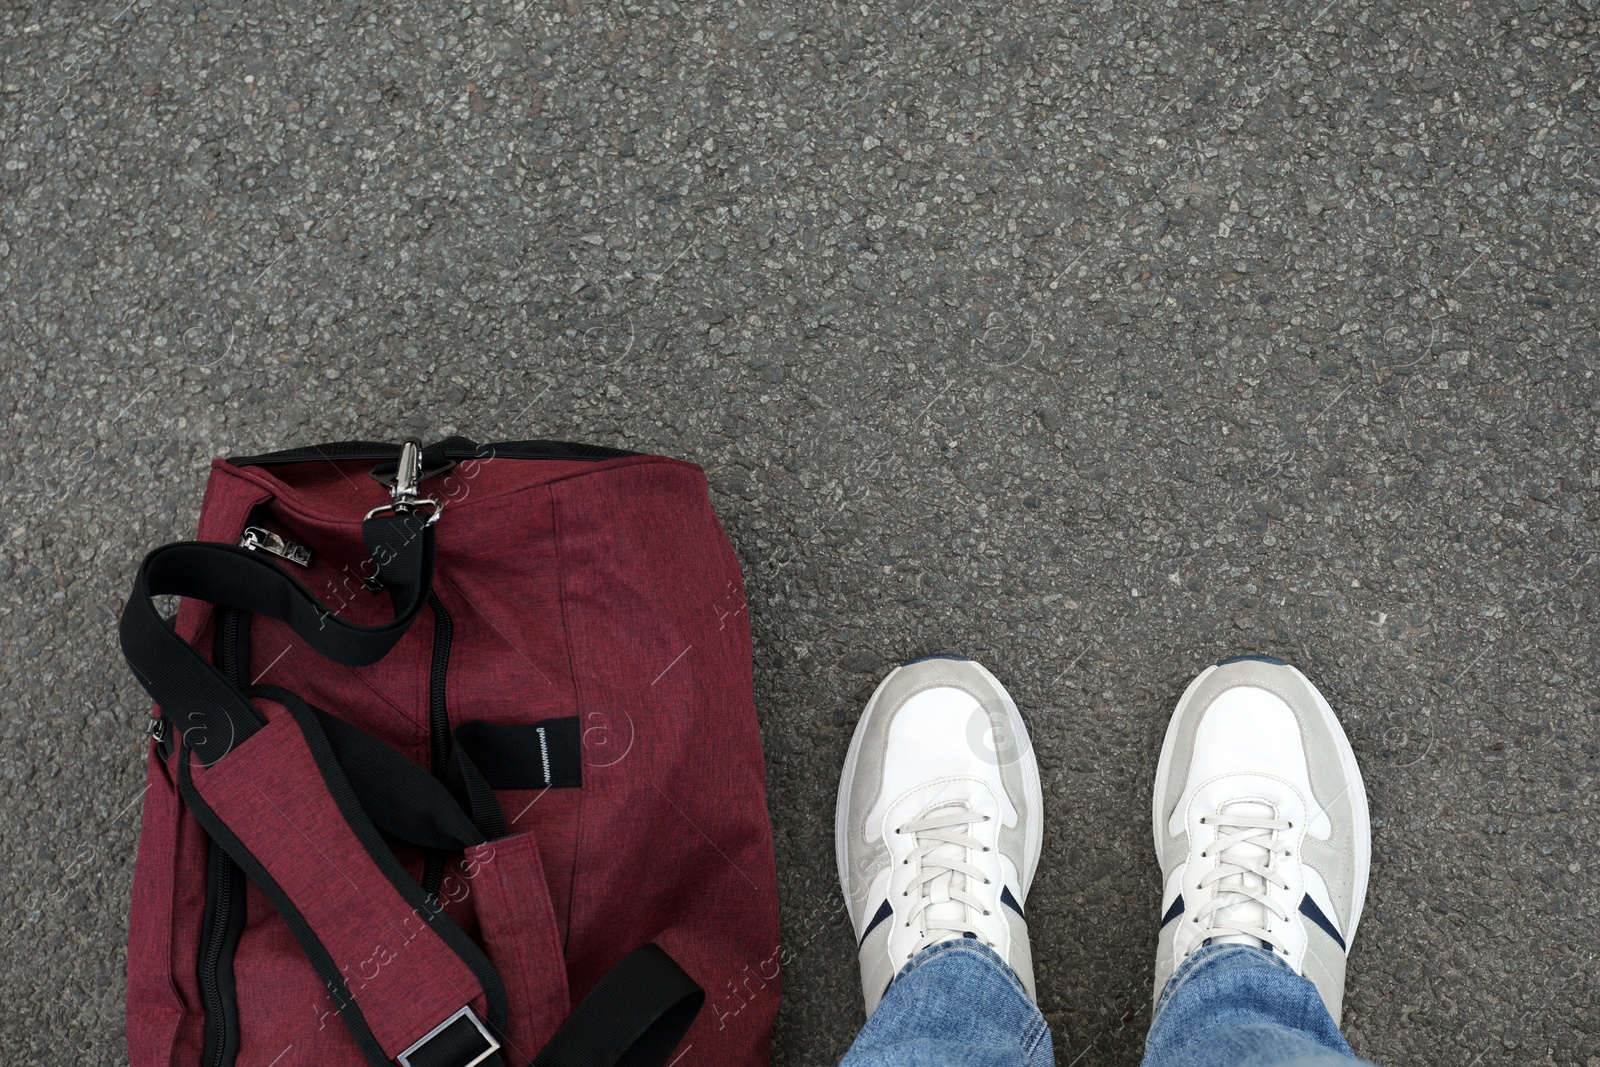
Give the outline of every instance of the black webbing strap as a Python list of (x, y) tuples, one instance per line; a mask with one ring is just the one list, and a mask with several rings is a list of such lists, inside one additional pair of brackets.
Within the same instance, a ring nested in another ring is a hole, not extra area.
[(156, 609), (155, 595), (178, 595), (272, 617), (287, 624), (318, 653), (344, 665), (368, 665), (382, 658), (407, 631), (431, 589), (434, 554), (432, 529), (417, 512), (393, 512), (363, 521), (363, 537), (394, 607), (395, 620), (378, 626), (363, 626), (342, 620), (299, 582), (261, 554), (237, 546), (207, 542), (177, 542), (152, 551), (141, 564), (118, 629), (123, 652), (137, 678), (204, 765), (214, 764), (262, 725), (261, 719), (236, 687), (175, 632)]
[(445, 770), (445, 783), (461, 806), (469, 813), (472, 820), (488, 839), (498, 839), (507, 836), (510, 831), (503, 812), (488, 781), (478, 769), (462, 745), (452, 744)]
[[(484, 842), (489, 836), (462, 807), (445, 784), (393, 748), (362, 730), (319, 709), (315, 709), (334, 757), (341, 767), (357, 799), (379, 831), (426, 849), (454, 853)], [(505, 820), (495, 804), (502, 826)]]
[(633, 951), (604, 975), (535, 1058), (531, 1067), (658, 1067), (664, 1065), (696, 1017), (704, 1001), (704, 990), (660, 947), (651, 942)]
[(315, 708), (330, 746), (359, 802), (379, 829), (391, 836), (426, 849), (450, 853), (507, 836), (509, 828), (492, 785), (476, 767), (463, 745), (453, 744), (444, 782), (389, 746), (355, 726)]

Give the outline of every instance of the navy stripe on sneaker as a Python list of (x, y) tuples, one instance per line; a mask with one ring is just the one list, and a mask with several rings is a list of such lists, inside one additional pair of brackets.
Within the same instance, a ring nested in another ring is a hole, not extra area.
[(1330, 920), (1310, 896), (1304, 895), (1298, 910), (1307, 918), (1331, 937), (1342, 951), (1347, 951), (1345, 940)]
[(889, 902), (886, 898), (869, 923), (858, 944), (858, 951), (864, 944), (866, 939), (877, 926), (891, 917), (892, 911)]
[(1273, 665), (1288, 666), (1288, 662), (1280, 658), (1262, 654), (1243, 654), (1216, 661), (1215, 666), (1222, 666), (1234, 663), (1251, 661), (1268, 663)]
[(1183, 914), (1184, 910), (1184, 901), (1181, 895), (1172, 902), (1161, 920), (1160, 926), (1163, 927)]
[(1009, 907), (1025, 920), (1027, 920), (1022, 906), (1012, 894), (1008, 886), (1003, 885), (1000, 897), (1000, 902)]

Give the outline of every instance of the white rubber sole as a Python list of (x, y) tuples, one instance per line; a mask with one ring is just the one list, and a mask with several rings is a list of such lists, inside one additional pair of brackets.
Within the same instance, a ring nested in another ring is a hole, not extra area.
[[(1337, 742), (1341, 766), (1352, 785), (1352, 814), (1356, 821), (1355, 846), (1359, 862), (1352, 882), (1354, 899), (1349, 930), (1345, 936), (1347, 954), (1354, 941), (1362, 913), (1369, 880), (1371, 847), (1370, 817), (1363, 779), (1353, 750), (1345, 731), (1320, 691), (1295, 666), (1284, 664), (1285, 668), (1294, 672), (1314, 694), (1316, 706)], [(1163, 836), (1161, 805), (1167, 789), (1177, 731), (1176, 726), (1197, 688), (1219, 665), (1213, 664), (1195, 678), (1184, 692), (1169, 722), (1159, 760), (1152, 795), (1152, 841), (1159, 860)]]
[[(1027, 742), (1019, 758), (1023, 776), (1024, 798), (1031, 816), (1025, 829), (1024, 869), (1020, 870), (1019, 903), (1024, 906), (1042, 851), (1043, 818), (1042, 789), (1036, 756), (1022, 716), (1010, 694), (992, 673), (975, 660), (964, 661), (978, 669), (1000, 694), (1013, 735)], [(847, 821), (850, 808), (850, 792), (861, 753), (863, 737), (875, 711), (884, 688), (908, 665), (901, 665), (889, 673), (873, 693), (857, 724), (841, 773), (835, 816), (836, 863), (847, 906), (855, 900), (849, 874)], [(860, 919), (852, 912), (850, 918), (859, 938)]]

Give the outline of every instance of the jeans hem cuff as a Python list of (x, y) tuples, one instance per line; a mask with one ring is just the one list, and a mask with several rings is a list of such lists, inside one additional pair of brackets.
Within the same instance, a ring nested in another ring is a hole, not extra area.
[(1017, 993), (1031, 1004), (1033, 1001), (1018, 976), (999, 954), (987, 945), (973, 938), (954, 938), (925, 948), (904, 965), (891, 982), (891, 986), (912, 972), (941, 955), (960, 952), (975, 955), (993, 964)]
[(1291, 974), (1299, 974), (1276, 953), (1248, 945), (1228, 944), (1204, 946), (1194, 952), (1178, 966), (1158, 995), (1152, 1015), (1152, 1021), (1160, 1015), (1165, 1005), (1178, 987), (1189, 979), (1193, 973), (1215, 956), (1232, 951), (1252, 953), (1264, 958), (1279, 968)]

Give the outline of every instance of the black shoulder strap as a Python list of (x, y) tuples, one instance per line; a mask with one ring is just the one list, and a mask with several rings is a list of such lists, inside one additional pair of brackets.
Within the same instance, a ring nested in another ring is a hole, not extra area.
[(154, 596), (177, 595), (268, 616), (286, 623), (319, 654), (345, 665), (368, 665), (382, 658), (408, 630), (431, 589), (434, 558), (433, 531), (426, 517), (414, 511), (393, 511), (364, 520), (362, 533), (378, 576), (391, 596), (396, 618), (380, 626), (363, 626), (342, 620), (300, 583), (263, 555), (231, 544), (182, 541), (153, 550), (141, 564), (119, 625), (122, 650), (136, 677), (204, 765), (210, 766), (259, 728), (262, 722), (241, 692), (174, 631), (156, 608)]

